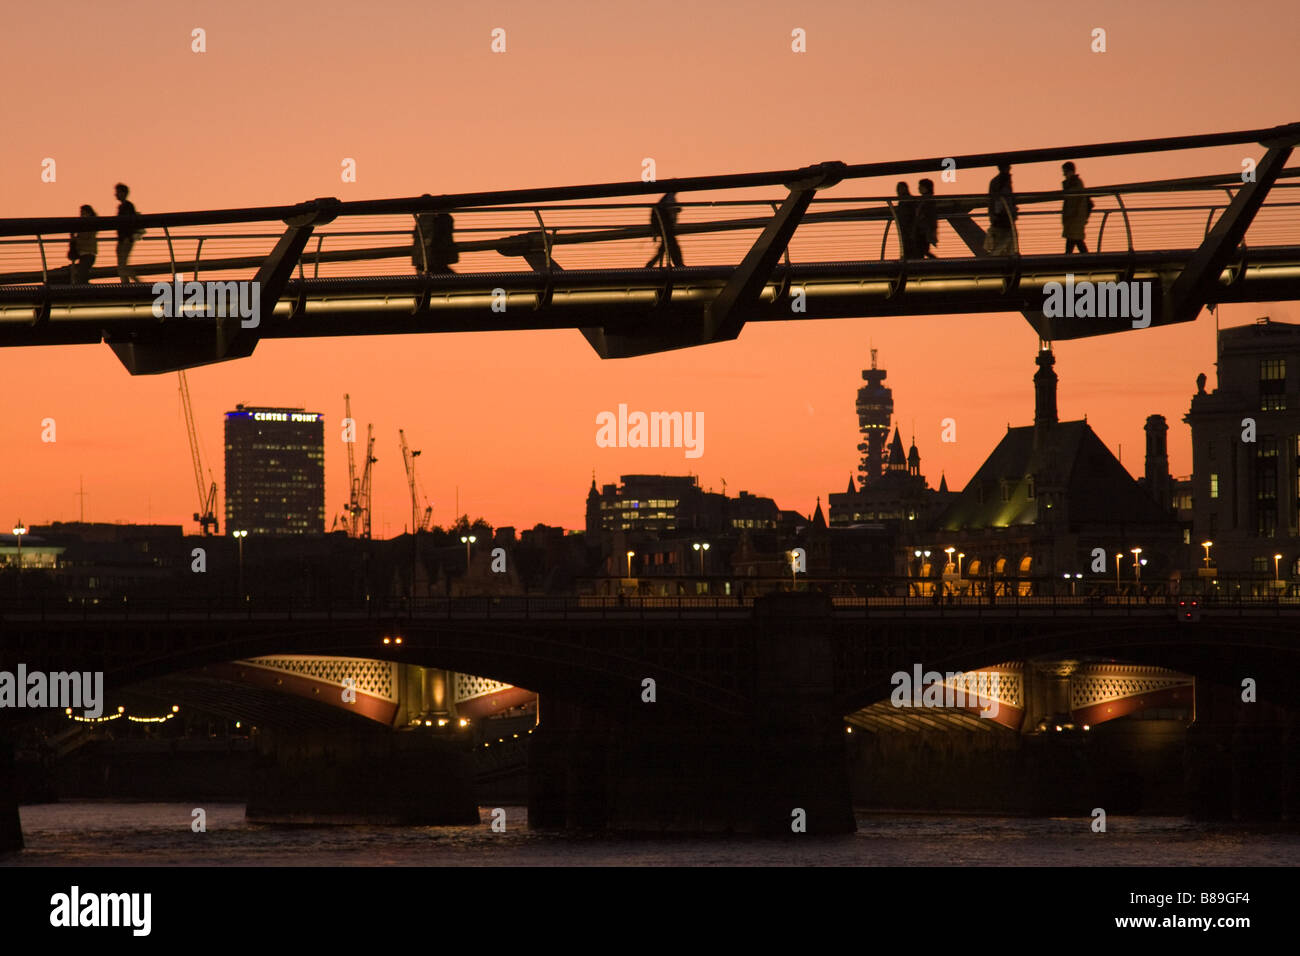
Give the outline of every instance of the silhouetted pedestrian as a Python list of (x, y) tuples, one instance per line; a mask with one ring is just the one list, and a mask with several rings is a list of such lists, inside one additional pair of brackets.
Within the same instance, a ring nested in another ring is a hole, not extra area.
[(135, 243), (144, 233), (144, 229), (137, 226), (133, 221), (137, 215), (134, 205), (128, 199), (129, 187), (119, 182), (115, 187), (115, 195), (119, 202), (117, 215), (124, 218), (124, 222), (118, 226), (116, 250), (119, 279), (124, 283), (134, 283), (138, 280), (128, 265), (130, 254)]
[(924, 178), (918, 184), (920, 194), (916, 206), (917, 211), (915, 228), (916, 234), (916, 248), (922, 258), (935, 258), (930, 248), (938, 244), (937, 225), (938, 219), (936, 202), (934, 198), (934, 185), (932, 179)]
[(909, 185), (904, 181), (899, 181), (896, 185), (897, 201), (895, 211), (901, 258), (910, 259), (918, 257), (919, 249), (917, 242), (917, 213), (916, 202), (911, 195)]
[(658, 241), (657, 251), (646, 264), (646, 269), (663, 262), (666, 254), (673, 267), (685, 266), (676, 235), (677, 218), (681, 208), (676, 203), (676, 194), (671, 192), (665, 194), (652, 209), (650, 215), (650, 226)]
[[(87, 228), (70, 235), (69, 258), (72, 262), (70, 269), (70, 283), (75, 284), (87, 284), (97, 253), (97, 233), (92, 229)], [(83, 204), (80, 208), (80, 216), (85, 217), (95, 217), (97, 212), (88, 204)]]
[(1094, 205), (1091, 197), (1079, 194), (1084, 188), (1083, 180), (1076, 174), (1074, 162), (1065, 162), (1062, 167), (1063, 177), (1062, 189), (1066, 195), (1063, 201), (1062, 210), (1063, 237), (1065, 238), (1065, 253), (1070, 254), (1077, 245), (1079, 252), (1088, 253), (1085, 238), (1086, 225)]
[(1013, 228), (1013, 222), (1018, 216), (1012, 184), (1010, 165), (1004, 162), (998, 164), (998, 174), (990, 181), (988, 195), (988, 207), (990, 226), (984, 242), (984, 250), (993, 256), (1016, 255), (1018, 251), (1016, 238)]
[[(450, 214), (443, 212), (422, 212), (415, 215), (416, 226), (413, 232), (413, 263), (420, 274), (444, 274), (451, 273), (450, 265), (458, 261), (458, 254), (454, 241), (454, 219)], [(427, 192), (420, 198), (433, 198)]]

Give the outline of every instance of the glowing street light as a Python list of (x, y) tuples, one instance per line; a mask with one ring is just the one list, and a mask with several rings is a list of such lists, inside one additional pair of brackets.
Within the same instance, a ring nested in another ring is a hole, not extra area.
[(1142, 551), (1141, 547), (1136, 547), (1130, 550), (1134, 556), (1135, 582), (1140, 583), (1140, 571), (1143, 562), (1140, 559), (1140, 555)]
[(1120, 577), (1121, 571), (1121, 565), (1124, 554), (1120, 552), (1115, 553), (1116, 574), (1117, 596), (1121, 586), (1121, 581)]
[(248, 533), (246, 530), (235, 530), (231, 532), (232, 536), (236, 538), (238, 545), (238, 591), (240, 600), (244, 600), (243, 573), (243, 542)]
[(17, 540), (17, 564), (19, 575), (16, 586), (17, 596), (21, 601), (22, 543), (22, 536), (28, 533), (28, 528), (19, 520), (11, 529)]
[(964, 552), (960, 552), (957, 554), (958, 570), (958, 576), (960, 580), (962, 573), (962, 562), (965, 556)]
[(1214, 543), (1210, 540), (1206, 540), (1201, 543), (1201, 545), (1205, 550), (1205, 567), (1210, 569), (1210, 549)]
[(21, 573), (22, 565), (21, 549), (22, 547), (22, 536), (28, 533), (29, 529), (19, 520), (12, 529), (12, 533), (17, 537), (17, 561), (19, 570)]
[(629, 550), (626, 552), (627, 564), (627, 577), (632, 578), (632, 560), (635, 554), (634, 550)]
[(1274, 555), (1275, 571), (1275, 583), (1280, 583), (1279, 567), (1279, 563), (1282, 557), (1280, 553)]
[(953, 564), (953, 556), (956, 550), (954, 547), (950, 546), (944, 549), (944, 550), (947, 555), (947, 564)]
[(477, 540), (476, 536), (471, 534), (471, 535), (460, 537), (461, 542), (465, 544), (466, 548), (467, 573), (468, 575), (471, 557), (471, 545)]
[(699, 553), (700, 561), (700, 572), (703, 577), (705, 568), (705, 554), (711, 546), (708, 542), (698, 543), (693, 543), (693, 549)]

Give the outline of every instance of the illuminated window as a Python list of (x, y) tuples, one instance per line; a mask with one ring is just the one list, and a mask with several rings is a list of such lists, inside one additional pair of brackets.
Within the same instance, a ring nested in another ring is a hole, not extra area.
[(1284, 359), (1268, 359), (1260, 361), (1260, 409), (1265, 410), (1286, 410), (1286, 364)]
[(1211, 473), (1210, 478), (1210, 497), (1216, 500), (1219, 496), (1219, 475), (1216, 473)]

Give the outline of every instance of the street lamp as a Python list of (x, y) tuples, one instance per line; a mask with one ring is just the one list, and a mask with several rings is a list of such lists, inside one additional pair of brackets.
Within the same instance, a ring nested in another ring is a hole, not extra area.
[(947, 555), (947, 564), (953, 564), (953, 556), (956, 550), (954, 547), (950, 546), (944, 549), (944, 550)]
[(19, 570), (21, 573), (22, 563), (21, 551), (22, 547), (22, 536), (27, 533), (29, 529), (19, 520), (12, 529), (12, 533), (17, 537), (17, 562)]
[(1140, 555), (1142, 551), (1141, 547), (1136, 547), (1130, 550), (1134, 556), (1135, 562), (1134, 566), (1135, 570), (1135, 582), (1140, 584), (1140, 573), (1142, 562), (1140, 560)]
[(1275, 569), (1275, 583), (1280, 583), (1279, 567), (1279, 563), (1282, 557), (1280, 553), (1274, 555)]
[(634, 550), (629, 550), (626, 552), (627, 564), (627, 577), (632, 578), (632, 560), (635, 554)]
[(962, 562), (965, 556), (964, 552), (960, 552), (957, 554), (958, 566), (958, 578), (960, 579), (962, 575)]
[(236, 530), (231, 533), (237, 539), (238, 547), (238, 588), (239, 598), (243, 600), (243, 541), (247, 536), (248, 532), (245, 530)]
[(1201, 543), (1201, 545), (1205, 550), (1205, 565), (1208, 570), (1210, 567), (1210, 549), (1214, 543), (1210, 540), (1206, 540)]
[(1121, 581), (1120, 577), (1122, 560), (1124, 556), (1122, 552), (1115, 553), (1116, 573), (1117, 597), (1121, 587)]
[(468, 576), (471, 557), (471, 545), (477, 540), (476, 536), (471, 534), (471, 535), (460, 537), (461, 542), (465, 544), (466, 548), (467, 574)]
[(19, 520), (12, 529), (13, 533), (17, 540), (17, 565), (19, 577), (17, 578), (16, 591), (18, 599), (21, 600), (22, 544), (22, 536), (28, 532), (28, 528)]
[(702, 543), (693, 543), (693, 549), (699, 553), (700, 561), (700, 573), (703, 577), (705, 568), (704, 564), (705, 560), (705, 554), (710, 547), (709, 543), (706, 542)]

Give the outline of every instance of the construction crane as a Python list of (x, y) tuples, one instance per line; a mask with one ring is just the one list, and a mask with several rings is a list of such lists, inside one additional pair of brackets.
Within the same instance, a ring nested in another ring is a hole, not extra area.
[(422, 529), (422, 522), (417, 523), (418, 501), (414, 459), (422, 453), (418, 450), (412, 451), (406, 441), (403, 429), (399, 429), (399, 437), (411, 501), (411, 529), (413, 534)]
[(377, 461), (373, 454), (374, 444), (373, 423), (367, 426), (367, 447), (363, 473), (359, 484), (356, 509), (353, 513), (353, 536), (356, 536), (359, 527), (361, 536), (367, 539), (371, 538), (371, 492), (373, 472), (372, 467)]
[[(354, 451), (355, 440), (346, 443), (347, 447), (349, 500), (344, 509), (345, 519), (345, 529), (350, 537), (356, 537), (358, 532), (358, 524), (361, 511), (360, 506), (360, 480), (357, 476)], [(345, 421), (351, 424), (352, 436), (355, 439), (355, 425), (350, 408), (350, 395), (345, 393)]]
[(199, 523), (202, 535), (218, 533), (218, 521), (215, 514), (217, 487), (209, 469), (209, 485), (205, 493), (200, 449), (189, 390), (185, 371), (178, 371), (179, 387), (191, 451), (200, 511), (193, 514), (193, 519)]

